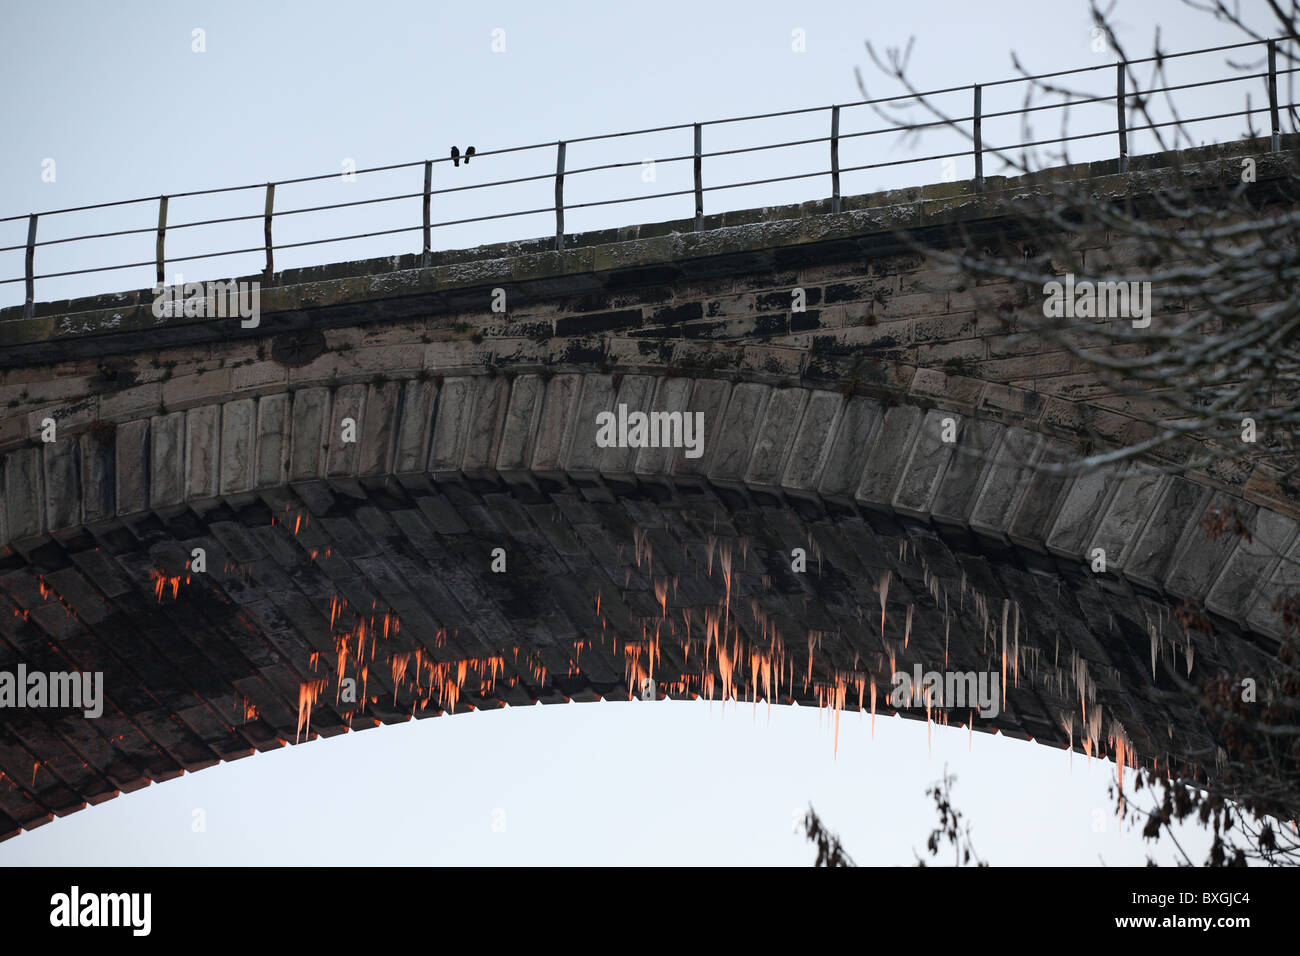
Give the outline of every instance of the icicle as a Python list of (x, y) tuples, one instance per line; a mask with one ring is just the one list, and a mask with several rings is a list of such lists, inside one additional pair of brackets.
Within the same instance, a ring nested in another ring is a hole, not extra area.
[(881, 611), (881, 634), (883, 639), (885, 631), (885, 614), (887, 598), (892, 572), (886, 569), (879, 577), (879, 585), (878, 589)]
[(1010, 603), (1009, 599), (1004, 599), (1002, 611), (1002, 623), (1001, 636), (1002, 640), (1001, 659), (1001, 689), (1002, 695), (1001, 699), (1005, 702), (1006, 696), (1007, 628), (1008, 624), (1008, 615)]
[(1019, 645), (1019, 634), (1020, 612), (1018, 601), (1014, 605), (1013, 625), (1014, 641), (1014, 678), (1015, 686), (1018, 686)]
[(1159, 646), (1159, 634), (1152, 624), (1148, 620), (1148, 630), (1150, 641), (1150, 650), (1152, 678), (1154, 679), (1156, 675), (1156, 663)]

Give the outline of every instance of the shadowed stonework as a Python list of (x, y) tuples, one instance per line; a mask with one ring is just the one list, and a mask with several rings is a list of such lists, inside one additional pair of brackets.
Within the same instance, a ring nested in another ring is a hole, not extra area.
[[(0, 668), (103, 671), (106, 711), (93, 721), (73, 711), (4, 709), (0, 756), (0, 828), (7, 836), (122, 791), (301, 739), (441, 713), (543, 702), (694, 696), (894, 712), (887, 701), (894, 671), (995, 671), (1002, 706), (989, 720), (961, 708), (929, 717), (1126, 762), (1213, 768), (1216, 746), (1180, 680), (1205, 668), (1264, 678), (1283, 625), (1273, 599), (1296, 583), (1298, 496), (1262, 472), (1167, 474), (1131, 465), (1070, 477), (1033, 468), (1142, 436), (1151, 426), (1085, 376), (1079, 360), (1013, 333), (1027, 290), (1011, 283), (968, 286), (908, 247), (900, 225), (934, 241), (956, 226), (1007, 239), (1017, 184), (989, 179), (989, 194), (963, 194), (958, 184), (851, 199), (833, 216), (819, 204), (714, 217), (699, 234), (682, 222), (575, 237), (558, 253), (537, 242), (442, 254), (423, 269), (410, 257), (285, 272), (261, 292), (261, 323), (155, 319), (149, 291), (0, 312)], [(623, 405), (631, 411), (702, 413), (704, 449), (597, 447), (597, 415)], [(1159, 156), (1148, 171), (1109, 177), (1103, 165), (1068, 170), (1118, 194), (1159, 188)], [(1207, 538), (1203, 520), (1231, 506), (1251, 536)], [(1206, 186), (1236, 174), (1219, 149), (1202, 155)], [(1213, 634), (1181, 627), (1180, 606), (1213, 622)], [(1119, 254), (1102, 240), (1080, 272)], [(490, 311), (494, 288), (506, 290), (507, 312)], [(1094, 548), (1108, 555), (1104, 574), (1089, 567)], [(41, 441), (46, 418), (57, 423), (57, 440)]]

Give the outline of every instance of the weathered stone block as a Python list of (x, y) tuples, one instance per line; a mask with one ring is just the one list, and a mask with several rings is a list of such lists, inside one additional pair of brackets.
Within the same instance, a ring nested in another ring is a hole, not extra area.
[[(286, 395), (270, 395), (258, 399), (255, 446), (255, 487), (260, 488), (272, 487), (281, 484), (288, 478), (291, 452), (290, 421), (290, 397)], [(310, 416), (306, 415), (298, 426), (306, 430), (311, 429)], [(316, 430), (319, 437), (320, 422)]]
[(167, 415), (151, 417), (150, 423), (151, 453), (148, 485), (150, 506), (156, 508), (183, 503), (186, 490), (186, 470), (187, 462), (185, 432), (185, 412), (176, 412)]
[(818, 485), (818, 491), (825, 497), (842, 502), (852, 501), (859, 486), (867, 459), (867, 452), (871, 447), (883, 418), (883, 410), (879, 402), (862, 396), (854, 396), (848, 399), (841, 398), (843, 408)]
[(434, 431), (427, 471), (434, 473), (460, 470), (464, 454), (473, 402), (472, 388), (473, 380), (467, 377), (445, 379), (439, 392), (433, 427)]
[(772, 390), (769, 386), (752, 383), (741, 383), (733, 388), (723, 418), (715, 449), (710, 458), (708, 477), (714, 482), (738, 483), (743, 480), (767, 402)]
[(398, 474), (422, 472), (427, 462), (433, 412), (438, 394), (437, 386), (430, 380), (412, 379), (404, 384), (402, 396), (402, 403), (393, 470)]
[(7, 523), (10, 541), (41, 533), (44, 515), (41, 488), (41, 450), (37, 448), (24, 448), (6, 455), (4, 474)]
[(922, 418), (921, 410), (913, 406), (896, 406), (887, 410), (874, 442), (866, 457), (866, 463), (855, 496), (858, 501), (879, 510), (891, 510), (893, 498)]
[(222, 407), (218, 405), (206, 405), (190, 409), (186, 414), (186, 492), (185, 501), (216, 497), (220, 490), (221, 442), (221, 417)]
[(838, 393), (814, 389), (809, 396), (797, 433), (792, 441), (781, 484), (791, 491), (803, 491), (814, 496), (829, 455), (845, 404), (843, 397)]
[(966, 422), (962, 416), (954, 412), (931, 410), (926, 413), (902, 471), (900, 480), (892, 500), (892, 508), (900, 513), (915, 516), (928, 516), (933, 498), (953, 453), (958, 436)]
[(117, 510), (118, 515), (136, 514), (149, 508), (152, 443), (150, 437), (151, 420), (141, 419), (117, 425), (115, 436), (115, 463)]
[(220, 483), (220, 493), (225, 494), (247, 491), (253, 487), (255, 479), (256, 405), (254, 399), (244, 399), (234, 402), (227, 402), (221, 409), (220, 459), (219, 463)]
[(517, 377), (512, 384), (495, 468), (502, 472), (523, 471), (528, 468), (533, 456), (533, 447), (542, 406), (545, 384), (538, 375), (530, 374)]
[(330, 401), (330, 391), (323, 388), (309, 388), (294, 392), (292, 402), (291, 451), (289, 477), (291, 481), (320, 478), (323, 453), (329, 447)]

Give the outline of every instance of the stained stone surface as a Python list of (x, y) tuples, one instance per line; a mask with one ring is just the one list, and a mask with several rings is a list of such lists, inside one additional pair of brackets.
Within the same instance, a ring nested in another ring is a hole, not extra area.
[[(922, 189), (848, 199), (838, 215), (821, 203), (708, 217), (701, 234), (678, 222), (573, 237), (559, 253), (540, 240), (438, 254), (426, 269), (407, 257), (283, 272), (261, 293), (261, 324), (154, 320), (142, 291), (0, 312), (0, 670), (103, 672), (105, 713), (92, 720), (71, 709), (4, 708), (0, 716), (0, 834), (5, 837), (119, 793), (298, 740), (474, 708), (611, 699), (706, 696), (894, 712), (888, 697), (894, 670), (993, 671), (1005, 693), (995, 717), (949, 707), (930, 718), (1113, 758), (1203, 769), (1216, 744), (1176, 675), (1264, 675), (1284, 627), (1274, 599), (1300, 585), (1300, 495), (1247, 462), (1235, 481), (1196, 470), (1173, 476), (1142, 460), (1079, 475), (1041, 469), (1133, 435), (1143, 422), (1085, 396), (1070, 353), (1009, 348), (1014, 316), (990, 304), (1019, 294), (1011, 283), (971, 288), (900, 241), (896, 226), (934, 238), (955, 222), (1000, 235), (1016, 184), (991, 180), (989, 193), (946, 198)], [(623, 404), (633, 413), (703, 414), (703, 456), (689, 459), (681, 447), (599, 447), (595, 416)], [(1136, 160), (1128, 177), (1092, 170), (1101, 189), (1151, 192), (1169, 176)], [(1211, 183), (1238, 175), (1229, 151), (1208, 151), (1196, 175)], [(321, 334), (320, 353), (283, 365), (286, 339)], [(1206, 536), (1211, 517), (1234, 512), (1251, 536)], [(1179, 608), (1205, 615), (1214, 633), (1182, 630)], [(507, 312), (491, 312), (494, 288), (506, 290)], [(791, 312), (792, 290), (804, 289), (807, 311)], [(1261, 183), (1283, 168), (1261, 157)]]

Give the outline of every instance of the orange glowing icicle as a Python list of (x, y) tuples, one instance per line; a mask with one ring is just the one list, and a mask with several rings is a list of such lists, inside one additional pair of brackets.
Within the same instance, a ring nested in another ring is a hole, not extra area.
[(847, 685), (843, 678), (837, 675), (835, 679), (833, 704), (834, 710), (834, 738), (833, 757), (837, 757), (838, 747), (838, 735), (841, 715), (846, 697)]
[(304, 729), (310, 737), (310, 715), (320, 691), (327, 682), (323, 680), (304, 681), (300, 684), (298, 720), (296, 742), (300, 742)]

